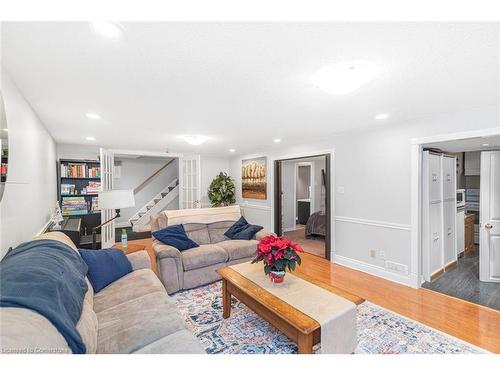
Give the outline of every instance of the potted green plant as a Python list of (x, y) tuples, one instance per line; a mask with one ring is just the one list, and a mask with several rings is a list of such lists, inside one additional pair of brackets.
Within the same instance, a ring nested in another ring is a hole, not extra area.
[(213, 180), (209, 186), (208, 195), (212, 205), (212, 207), (227, 206), (235, 203), (235, 187), (233, 179), (226, 173), (220, 172)]

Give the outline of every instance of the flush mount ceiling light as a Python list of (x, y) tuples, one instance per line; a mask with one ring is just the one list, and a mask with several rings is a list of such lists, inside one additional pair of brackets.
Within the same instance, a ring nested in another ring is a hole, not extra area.
[(97, 21), (91, 23), (91, 28), (95, 33), (110, 39), (116, 39), (120, 38), (123, 34), (124, 30), (123, 26), (118, 23), (112, 22), (107, 22)]
[(231, 153), (234, 153), (236, 150), (233, 148), (229, 149), (230, 154)]
[(281, 139), (277, 138), (273, 140), (273, 142), (278, 143), (282, 142), (281, 141)]
[(356, 60), (358, 61), (344, 62), (334, 64), (321, 69), (312, 76), (312, 84), (324, 91), (333, 95), (344, 95), (353, 92), (376, 78), (379, 74), (379, 68), (374, 64), (368, 61)]
[(100, 120), (101, 118), (101, 116), (95, 113), (86, 113), (86, 117), (89, 119), (94, 120)]
[(200, 145), (204, 143), (210, 139), (210, 137), (204, 136), (203, 135), (189, 136), (185, 135), (180, 137), (181, 138), (188, 143), (192, 145)]
[(385, 113), (380, 113), (382, 114), (377, 114), (375, 117), (376, 120), (383, 120), (388, 118), (389, 116), (389, 115)]
[(95, 137), (89, 136), (87, 136), (86, 139), (88, 141), (95, 141), (96, 140)]

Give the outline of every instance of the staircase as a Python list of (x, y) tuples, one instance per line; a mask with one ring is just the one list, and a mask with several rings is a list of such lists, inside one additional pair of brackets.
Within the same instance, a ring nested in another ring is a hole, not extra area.
[(179, 195), (179, 180), (176, 178), (153, 198), (132, 216), (129, 220), (130, 223), (134, 232), (140, 232), (146, 230), (150, 230), (149, 225), (150, 216), (159, 212), (171, 202)]

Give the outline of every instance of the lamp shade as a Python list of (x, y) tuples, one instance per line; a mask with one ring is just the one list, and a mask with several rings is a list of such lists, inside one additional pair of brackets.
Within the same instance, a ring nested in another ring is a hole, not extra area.
[(98, 193), (99, 205), (99, 209), (119, 209), (131, 207), (135, 206), (134, 194), (132, 190), (110, 190), (104, 191)]

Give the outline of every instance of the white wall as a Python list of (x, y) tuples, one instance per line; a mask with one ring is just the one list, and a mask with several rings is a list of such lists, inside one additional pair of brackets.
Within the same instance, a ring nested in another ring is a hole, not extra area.
[[(333, 161), (334, 173), (332, 196), (335, 200), (335, 236), (332, 248), (332, 260), (407, 284), (416, 279), (416, 270), (410, 269), (411, 209), (410, 205), (411, 193), (411, 142), (413, 138), (487, 128), (500, 127), (500, 108), (496, 106), (482, 108), (385, 127), (378, 127), (356, 132), (344, 133), (320, 142), (287, 147), (283, 141), (281, 149), (258, 155), (245, 155), (231, 160), (230, 171), (237, 180), (237, 199), (260, 225), (273, 230), (272, 202), (273, 198), (273, 159), (335, 149), (335, 156)], [(241, 199), (241, 183), (240, 177), (241, 159), (264, 155), (268, 156), (268, 197), (267, 201), (245, 200)], [(369, 254), (369, 249), (385, 251), (385, 260), (406, 264), (410, 271), (409, 275), (398, 274), (384, 268), (385, 264), (384, 260), (371, 258)], [(338, 194), (336, 187), (344, 187), (344, 194)]]
[[(229, 173), (229, 158), (224, 158), (209, 156), (201, 156), (201, 193), (202, 207), (210, 207), (211, 205), (210, 201), (208, 197), (208, 189), (213, 179), (221, 172)], [(237, 181), (235, 177), (235, 185)], [(237, 175), (240, 176), (241, 172)]]
[(6, 189), (0, 205), (0, 257), (3, 257), (8, 248), (29, 240), (43, 228), (49, 219), (57, 200), (56, 169), (56, 147), (53, 139), (30, 106), (26, 101), (6, 72), (2, 70), (2, 85), (1, 89), (4, 100), (8, 127), (9, 155), (9, 165)]
[(281, 169), (281, 180), (287, 182), (282, 185), (282, 227), (284, 231), (292, 230), (295, 229), (296, 216), (295, 211), (296, 202), (295, 199), (295, 193), (294, 184), (296, 180), (295, 177), (295, 172), (296, 164), (293, 160), (289, 162), (283, 162)]

